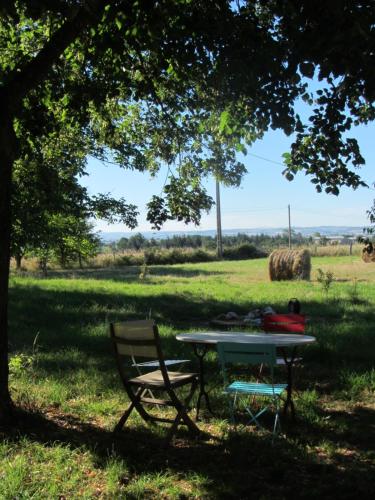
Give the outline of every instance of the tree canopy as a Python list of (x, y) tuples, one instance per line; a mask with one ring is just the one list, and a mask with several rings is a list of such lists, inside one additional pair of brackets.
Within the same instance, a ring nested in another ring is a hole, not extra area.
[[(0, 136), (1, 163), (0, 168), (0, 244), (3, 251), (0, 260), (0, 397), (3, 415), (10, 402), (7, 386), (7, 298), (11, 225), (12, 177), (17, 176), (17, 162), (21, 162), (26, 175), (33, 175), (33, 168), (49, 168), (44, 146), (54, 134), (58, 137), (63, 128), (74, 128), (76, 139), (98, 158), (119, 163), (123, 167), (156, 173), (166, 164), (169, 174), (162, 194), (156, 194), (149, 204), (149, 219), (157, 228), (170, 217), (199, 223), (201, 211), (210, 207), (213, 201), (203, 188), (202, 179), (211, 175), (228, 184), (238, 185), (245, 169), (236, 156), (271, 127), (296, 136), (290, 152), (286, 157), (285, 177), (290, 180), (300, 171), (308, 174), (318, 190), (338, 194), (340, 186), (358, 187), (362, 182), (356, 168), (364, 162), (356, 140), (348, 136), (351, 126), (374, 119), (375, 5), (373, 1), (319, 0), (315, 2), (290, 0), (226, 1), (181, 0), (137, 1), (79, 0), (6, 0), (0, 7), (0, 110), (2, 121)], [(306, 125), (295, 111), (295, 103), (301, 98), (313, 108)], [(321, 87), (314, 96), (309, 90), (307, 80), (317, 78)], [(32, 158), (27, 156), (28, 147), (34, 152)]]

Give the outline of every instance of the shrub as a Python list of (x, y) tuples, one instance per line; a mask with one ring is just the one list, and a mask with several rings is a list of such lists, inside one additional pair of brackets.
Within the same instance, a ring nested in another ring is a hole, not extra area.
[(150, 265), (162, 265), (179, 264), (191, 262), (207, 262), (215, 260), (215, 254), (212, 252), (206, 251), (199, 249), (194, 250), (190, 249), (178, 249), (174, 248), (169, 250), (149, 250), (145, 251), (144, 258), (146, 263)]
[(224, 249), (223, 254), (224, 259), (238, 260), (247, 259), (251, 259), (265, 257), (266, 253), (258, 249), (252, 244), (245, 243), (238, 246), (226, 248)]

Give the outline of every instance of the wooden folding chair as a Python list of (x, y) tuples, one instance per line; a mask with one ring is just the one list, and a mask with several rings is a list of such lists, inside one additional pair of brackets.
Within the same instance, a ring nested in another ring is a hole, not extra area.
[[(161, 348), (158, 329), (153, 320), (141, 320), (116, 323), (110, 323), (110, 335), (114, 346), (115, 356), (120, 376), (126, 392), (130, 400), (130, 404), (115, 427), (115, 432), (121, 430), (134, 408), (146, 422), (154, 423), (158, 421), (171, 424), (167, 438), (168, 442), (177, 431), (179, 425), (186, 425), (192, 434), (199, 434), (199, 429), (187, 414), (187, 408), (198, 384), (198, 375), (194, 373), (185, 373), (176, 371), (168, 372)], [(136, 376), (132, 376), (131, 369), (134, 358), (157, 359), (160, 369)], [(155, 416), (145, 410), (144, 405), (173, 406), (177, 413), (175, 418), (171, 419)], [(175, 389), (190, 385), (189, 393), (183, 403), (176, 394)], [(167, 393), (168, 399), (160, 399), (145, 396), (147, 391)]]

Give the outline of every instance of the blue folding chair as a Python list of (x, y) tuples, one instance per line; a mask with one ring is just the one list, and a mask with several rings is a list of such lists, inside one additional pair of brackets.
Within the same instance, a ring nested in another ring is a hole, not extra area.
[[(281, 430), (279, 411), (280, 409), (280, 397), (287, 387), (287, 383), (275, 384), (273, 381), (273, 369), (277, 362), (275, 346), (270, 344), (252, 344), (229, 342), (220, 342), (216, 345), (224, 381), (224, 390), (226, 394), (233, 395), (233, 403), (231, 407), (232, 422), (235, 423), (235, 409), (238, 396), (261, 396), (269, 399), (269, 404), (254, 414), (250, 407), (246, 407), (245, 409), (251, 418), (249, 423), (255, 423), (258, 427), (263, 428), (257, 419), (272, 406), (275, 412), (275, 418), (273, 428), (273, 437)], [(270, 383), (252, 382), (247, 382), (235, 380), (229, 384), (228, 375), (228, 365), (268, 365), (270, 372)]]

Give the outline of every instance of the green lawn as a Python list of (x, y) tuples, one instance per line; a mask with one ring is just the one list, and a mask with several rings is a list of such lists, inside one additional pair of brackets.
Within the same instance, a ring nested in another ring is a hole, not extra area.
[[(268, 282), (266, 260), (151, 267), (146, 279), (139, 279), (139, 268), (52, 272), (48, 278), (12, 275), (11, 281), (10, 319), (11, 385), (13, 397), (17, 404), (19, 423), (14, 431), (4, 433), (0, 448), (0, 498), (237, 498), (332, 497), (349, 498), (355, 495), (371, 496), (375, 491), (375, 316), (375, 266), (361, 262), (358, 257), (313, 258), (312, 282)], [(189, 356), (196, 370), (196, 362), (190, 347), (176, 341), (174, 337), (180, 332), (207, 328), (207, 321), (223, 312), (245, 313), (255, 308), (270, 305), (280, 312), (285, 311), (291, 296), (301, 300), (302, 309), (311, 319), (307, 332), (317, 337), (317, 343), (303, 349), (304, 366), (297, 374), (297, 421), (283, 420), (283, 436), (272, 445), (269, 434), (241, 424), (235, 431), (228, 423), (227, 406), (222, 396), (216, 357), (212, 352), (207, 359), (210, 395), (217, 418), (199, 422), (205, 438), (194, 442), (181, 430), (173, 445), (166, 450), (163, 446), (164, 429), (146, 427), (134, 413), (127, 428), (115, 439), (111, 432), (126, 403), (112, 357), (106, 322), (111, 320), (142, 319), (150, 313), (158, 321), (166, 356)], [(327, 294), (316, 280), (317, 268), (334, 273), (335, 279)]]

